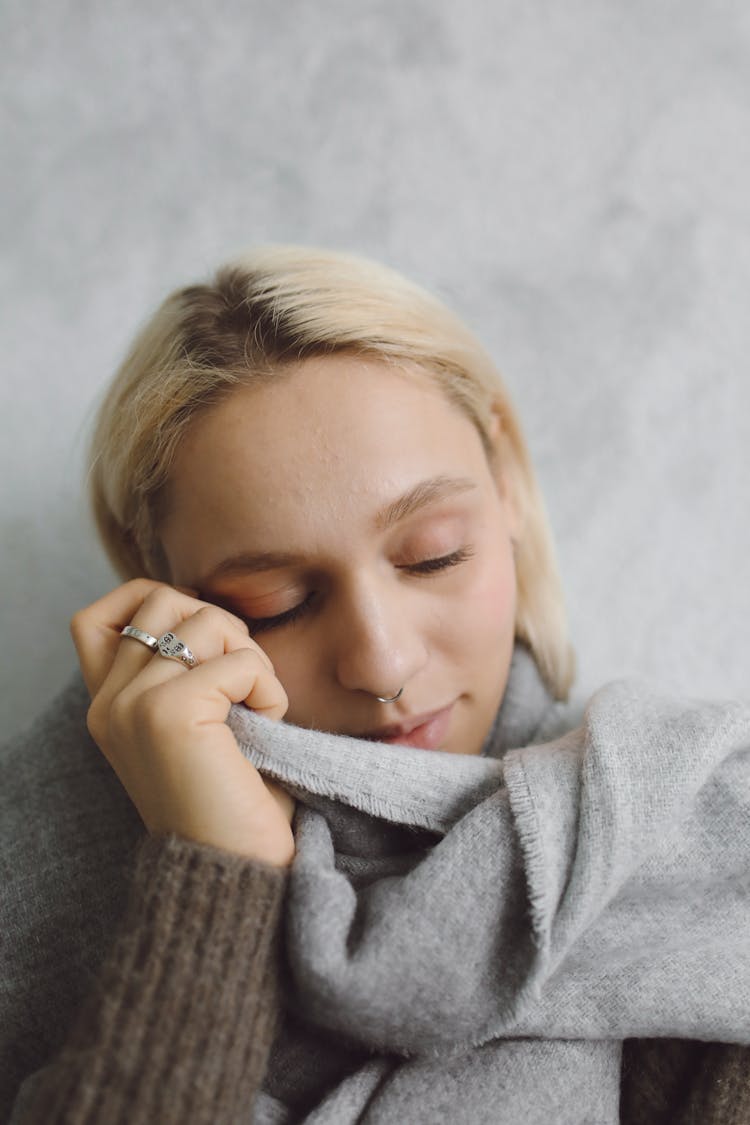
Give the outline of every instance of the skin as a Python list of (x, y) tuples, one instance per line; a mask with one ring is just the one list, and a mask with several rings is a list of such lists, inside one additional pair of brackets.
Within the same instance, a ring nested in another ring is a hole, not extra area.
[[(224, 721), (231, 703), (241, 701), (274, 717), (336, 733), (384, 738), (454, 753), (479, 753), (504, 693), (513, 646), (516, 594), (513, 546), (519, 522), (503, 475), (490, 464), (475, 426), (426, 376), (356, 357), (342, 355), (306, 360), (265, 384), (240, 388), (196, 422), (182, 443), (174, 464), (160, 536), (174, 585), (131, 582), (74, 617), (72, 630), (93, 699), (88, 725), (117, 771), (151, 831), (169, 831), (281, 865), (293, 856), (289, 798), (264, 782), (241, 756)], [(173, 628), (201, 662), (190, 671), (131, 640), (119, 641), (119, 631), (128, 621), (156, 635)], [(404, 687), (396, 703), (377, 702)]]

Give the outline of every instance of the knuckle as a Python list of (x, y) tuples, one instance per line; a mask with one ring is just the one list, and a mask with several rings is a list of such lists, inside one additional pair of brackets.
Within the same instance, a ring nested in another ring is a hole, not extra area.
[(69, 622), (69, 630), (74, 642), (78, 642), (80, 639), (84, 630), (85, 624), (84, 614), (86, 610), (78, 610), (71, 618)]
[(247, 623), (240, 617), (234, 614), (229, 611), (223, 610), (234, 627), (238, 629), (242, 633), (244, 637), (249, 637), (249, 629)]
[(131, 579), (124, 583), (122, 588), (127, 590), (138, 596), (147, 596), (156, 589), (165, 585), (155, 580), (142, 577)]
[(87, 634), (90, 634), (95, 627), (96, 621), (96, 607), (97, 603), (93, 603), (78, 610), (72, 616), (69, 621), (69, 628), (71, 635), (76, 643), (84, 639)]
[(210, 604), (200, 606), (196, 611), (194, 615), (197, 618), (215, 620), (219, 620), (223, 611), (218, 607)]
[(146, 608), (160, 610), (173, 605), (175, 597), (175, 592), (169, 587), (163, 584), (150, 585), (150, 587), (143, 599), (143, 607)]
[(222, 607), (211, 604), (201, 607), (195, 614), (196, 617), (203, 617), (210, 621), (217, 627), (229, 625), (242, 631), (244, 635), (248, 635), (248, 628), (243, 620)]
[(264, 659), (264, 655), (252, 642), (248, 645), (244, 645), (236, 650), (238, 657), (244, 661), (248, 667), (258, 672), (269, 672), (268, 661)]
[(253, 642), (251, 647), (244, 647), (238, 651), (247, 663), (248, 669), (252, 671), (256, 678), (262, 678), (269, 686), (276, 683), (280, 692), (284, 692), (281, 682), (276, 675), (274, 668), (264, 651)]

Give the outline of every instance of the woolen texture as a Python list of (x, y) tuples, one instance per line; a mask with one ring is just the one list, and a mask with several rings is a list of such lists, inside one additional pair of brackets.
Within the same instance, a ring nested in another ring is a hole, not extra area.
[[(268, 1045), (271, 1003), (264, 988), (247, 992), (234, 1035), (226, 1037), (213, 1018), (211, 1039), (204, 1040), (208, 1012), (188, 998), (193, 991), (207, 999), (200, 949), (230, 939), (230, 931), (257, 936), (256, 955), (241, 973), (272, 983), (273, 915), (263, 878), (239, 874), (249, 863), (232, 859), (214, 896), (215, 858), (188, 842), (145, 841), (133, 874), (129, 857), (143, 833), (139, 819), (118, 781), (84, 729), (88, 695), (78, 677), (28, 731), (0, 748), (0, 794), (3, 970), (0, 979), (0, 1120), (6, 1120), (20, 1083), (27, 1098), (46, 1097), (49, 1111), (31, 1120), (53, 1120), (65, 1107), (64, 1098), (111, 1099), (112, 1105), (143, 1106), (146, 1121), (159, 1096), (166, 1113), (173, 1102), (187, 1124), (221, 1120), (206, 1094), (227, 1066), (226, 1085), (241, 1101), (233, 1120), (249, 1120), (250, 1085)], [(367, 1120), (395, 1121), (381, 1095), (413, 1084), (432, 1097), (437, 1120), (472, 1120), (473, 1102), (491, 1077), (492, 1117), (512, 1104), (525, 1124), (527, 1091), (513, 1090), (493, 1065), (493, 1043), (466, 1051), (379, 1056), (361, 1043), (369, 1028), (350, 1038), (329, 1035), (296, 1012), (297, 983), (291, 983), (284, 1032), (277, 1040), (260, 1105), (268, 1120), (350, 1120), (368, 1088)], [(353, 791), (363, 808), (388, 807), (414, 824), (379, 831), (361, 811), (337, 799), (337, 868), (327, 873), (333, 884), (344, 874), (358, 903), (369, 885), (393, 885), (441, 847), (451, 827), (504, 787), (502, 761), (430, 754), (436, 780), (423, 788), (397, 765), (402, 749), (354, 741), (344, 763), (343, 791)], [(749, 1125), (750, 1085), (746, 1048), (731, 1045), (662, 1039), (626, 1042), (623, 1061), (622, 1122), (629, 1125)], [(698, 841), (710, 836), (724, 856), (739, 899), (747, 904), (747, 865), (736, 871), (736, 816), (747, 818), (747, 757), (740, 738), (737, 752), (718, 754), (702, 788), (718, 808), (709, 819), (700, 811)], [(558, 735), (571, 721), (569, 713), (552, 705), (522, 655), (515, 660), (500, 716), (486, 748), (499, 750)], [(679, 850), (655, 892), (655, 949), (701, 942), (700, 931), (692, 931), (712, 902), (703, 896), (700, 871), (682, 870)], [(669, 740), (675, 772), (694, 767), (694, 745), (707, 727), (725, 741), (742, 708), (705, 708), (676, 704), (669, 712), (686, 720), (685, 730), (676, 722)], [(274, 746), (258, 737), (266, 727), (253, 724), (251, 753), (267, 757), (278, 777), (299, 770), (308, 786), (319, 773), (324, 790), (332, 780), (313, 755), (320, 741), (312, 737), (309, 758), (300, 758), (296, 728), (267, 724)], [(586, 1120), (587, 1079), (583, 1073), (580, 1113), (560, 1101), (579, 1045), (539, 1042), (539, 1054), (522, 1059), (511, 1039), (504, 1042), (510, 1073), (529, 1062), (555, 1068), (563, 1083), (550, 1104), (548, 1121)], [(161, 1042), (154, 1057), (126, 1044), (130, 1069), (120, 1065), (122, 997), (134, 983), (132, 953), (120, 954), (120, 940), (147, 948), (153, 964), (141, 968), (128, 1037)], [(743, 996), (748, 977), (746, 959), (723, 1000), (730, 1018), (747, 1019)], [(669, 900), (685, 896), (694, 905), (684, 913), (681, 933), (671, 933)], [(349, 933), (353, 954), (366, 934), (366, 917), (356, 906)], [(568, 851), (570, 878), (559, 885), (557, 913), (575, 888), (577, 861)], [(460, 909), (471, 932), (475, 910), (458, 904), (448, 912), (445, 939), (450, 940)], [(689, 974), (674, 981), (675, 994), (689, 1004), (694, 991)], [(643, 734), (636, 706), (635, 721), (623, 738), (622, 753)], [(602, 1040), (604, 1077), (615, 1086), (608, 1040)], [(455, 762), (449, 811), (440, 796)], [(502, 960), (508, 932), (497, 933), (494, 948)], [(582, 987), (587, 976), (585, 943), (577, 970)], [(166, 1034), (166, 1014), (179, 1025), (176, 1039)], [(571, 795), (561, 788), (551, 804), (568, 805)], [(211, 947), (206, 960), (208, 981), (217, 964)], [(579, 767), (573, 791), (585, 794)], [(396, 768), (390, 794), (382, 782)], [(449, 974), (442, 982), (448, 991), (458, 983)], [(315, 812), (318, 797), (310, 791), (307, 805)], [(244, 725), (248, 716), (240, 710), (231, 719)], [(193, 1099), (188, 1093), (198, 1082), (204, 1092)], [(651, 954), (647, 946), (638, 954), (645, 965)], [(545, 1094), (531, 1091), (537, 1109)], [(732, 932), (726, 941), (743, 940), (744, 933)], [(241, 952), (227, 972), (244, 964)], [(77, 1111), (56, 1119), (78, 1121)]]
[(627, 1041), (624, 1046), (620, 1113), (622, 1125), (750, 1125), (750, 1052), (747, 1047), (726, 1044), (667, 1040)]
[(275, 938), (286, 873), (216, 850), (172, 838), (147, 840), (140, 846), (129, 908), (122, 930), (62, 1052), (27, 1085), (13, 1115), (13, 1125), (76, 1125), (197, 1122), (227, 1125), (249, 1116), (253, 1096), (263, 1075), (279, 1009)]
[[(282, 1104), (294, 1120), (303, 1107), (315, 1123), (445, 1120), (605, 1125), (618, 1119), (621, 1042), (626, 1037), (658, 1036), (750, 1042), (750, 783), (750, 706), (664, 699), (636, 682), (611, 684), (593, 696), (580, 727), (545, 744), (507, 751), (500, 722), (486, 747), (489, 757), (469, 758), (364, 742), (276, 725), (239, 709), (231, 721), (241, 746), (261, 767), (286, 781), (306, 803), (297, 819), (297, 851), (286, 910), (287, 958), (294, 1042), (307, 1027), (308, 1046), (331, 1076), (341, 1041), (363, 1053), (352, 1071), (351, 1049), (343, 1055), (338, 1084), (319, 1101), (315, 1089), (301, 1090), (296, 1070), (284, 1063), (284, 1044), (274, 1054), (266, 1094), (257, 1104), (256, 1121), (279, 1121)], [(538, 698), (537, 728), (526, 732), (543, 744), (557, 721), (528, 653), (518, 650), (511, 677), (525, 699)]]

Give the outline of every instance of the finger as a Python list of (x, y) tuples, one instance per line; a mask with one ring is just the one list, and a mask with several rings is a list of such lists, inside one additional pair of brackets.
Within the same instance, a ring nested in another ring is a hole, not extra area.
[[(245, 646), (212, 658), (189, 670), (177, 667), (168, 680), (159, 680), (159, 705), (165, 715), (190, 715), (191, 725), (223, 724), (233, 703), (243, 702), (256, 711), (274, 719), (282, 718), (288, 707), (288, 699), (281, 683), (259, 658), (255, 650)], [(150, 667), (139, 679), (138, 691), (152, 674)]]
[[(263, 668), (268, 676), (273, 676), (273, 666), (263, 650), (252, 639), (244, 626), (240, 627), (232, 615), (214, 605), (203, 605), (179, 626), (179, 638), (191, 651), (197, 662), (197, 666), (189, 668), (181, 660), (162, 656), (160, 651), (152, 656), (144, 645), (145, 662), (135, 668), (131, 654), (119, 652), (101, 695), (109, 700), (124, 691), (140, 694), (192, 672), (209, 661), (239, 649), (251, 652), (254, 667)], [(193, 686), (186, 689), (195, 692), (195, 680)], [(241, 694), (236, 702), (245, 698)], [(251, 690), (247, 686), (245, 694)]]
[[(198, 660), (204, 660), (225, 651), (232, 651), (237, 640), (248, 642), (249, 638), (246, 624), (227, 611), (183, 594), (171, 587), (161, 585), (147, 596), (129, 623), (157, 638), (168, 632), (173, 632), (193, 650)], [(154, 650), (134, 638), (124, 637), (112, 662), (106, 685), (107, 695), (115, 694), (153, 662)], [(227, 647), (225, 642), (228, 637), (234, 638), (233, 643)], [(162, 659), (161, 663), (174, 664), (176, 662)], [(200, 624), (196, 630), (194, 619)]]
[(70, 623), (70, 629), (86, 685), (92, 697), (96, 694), (111, 668), (119, 647), (121, 630), (131, 619), (149, 595), (162, 585), (150, 579), (135, 579), (120, 586), (75, 614)]

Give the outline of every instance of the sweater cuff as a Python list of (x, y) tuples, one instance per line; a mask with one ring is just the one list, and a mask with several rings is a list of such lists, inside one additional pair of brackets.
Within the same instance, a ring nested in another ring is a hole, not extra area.
[[(287, 881), (287, 869), (273, 866), (213, 847), (174, 836), (145, 836), (136, 852), (126, 921), (141, 925), (144, 909), (163, 923), (180, 921), (195, 929), (196, 914), (201, 934), (205, 935), (210, 924), (213, 938), (223, 940), (227, 927), (233, 936), (236, 932), (235, 926), (244, 919), (262, 930), (270, 917), (278, 915)], [(229, 899), (236, 896), (240, 910), (239, 919), (226, 909)], [(241, 908), (250, 900), (255, 909), (250, 916)]]
[[(137, 851), (129, 904), (120, 932), (102, 968), (96, 992), (90, 998), (60, 1060), (63, 1065), (57, 1090), (67, 1111), (74, 1106), (76, 1123), (205, 1122), (235, 1121), (241, 1106), (244, 1114), (261, 1082), (278, 1016), (278, 923), (287, 877), (286, 871), (175, 837), (145, 839)], [(66, 1073), (72, 1082), (65, 1095)]]

